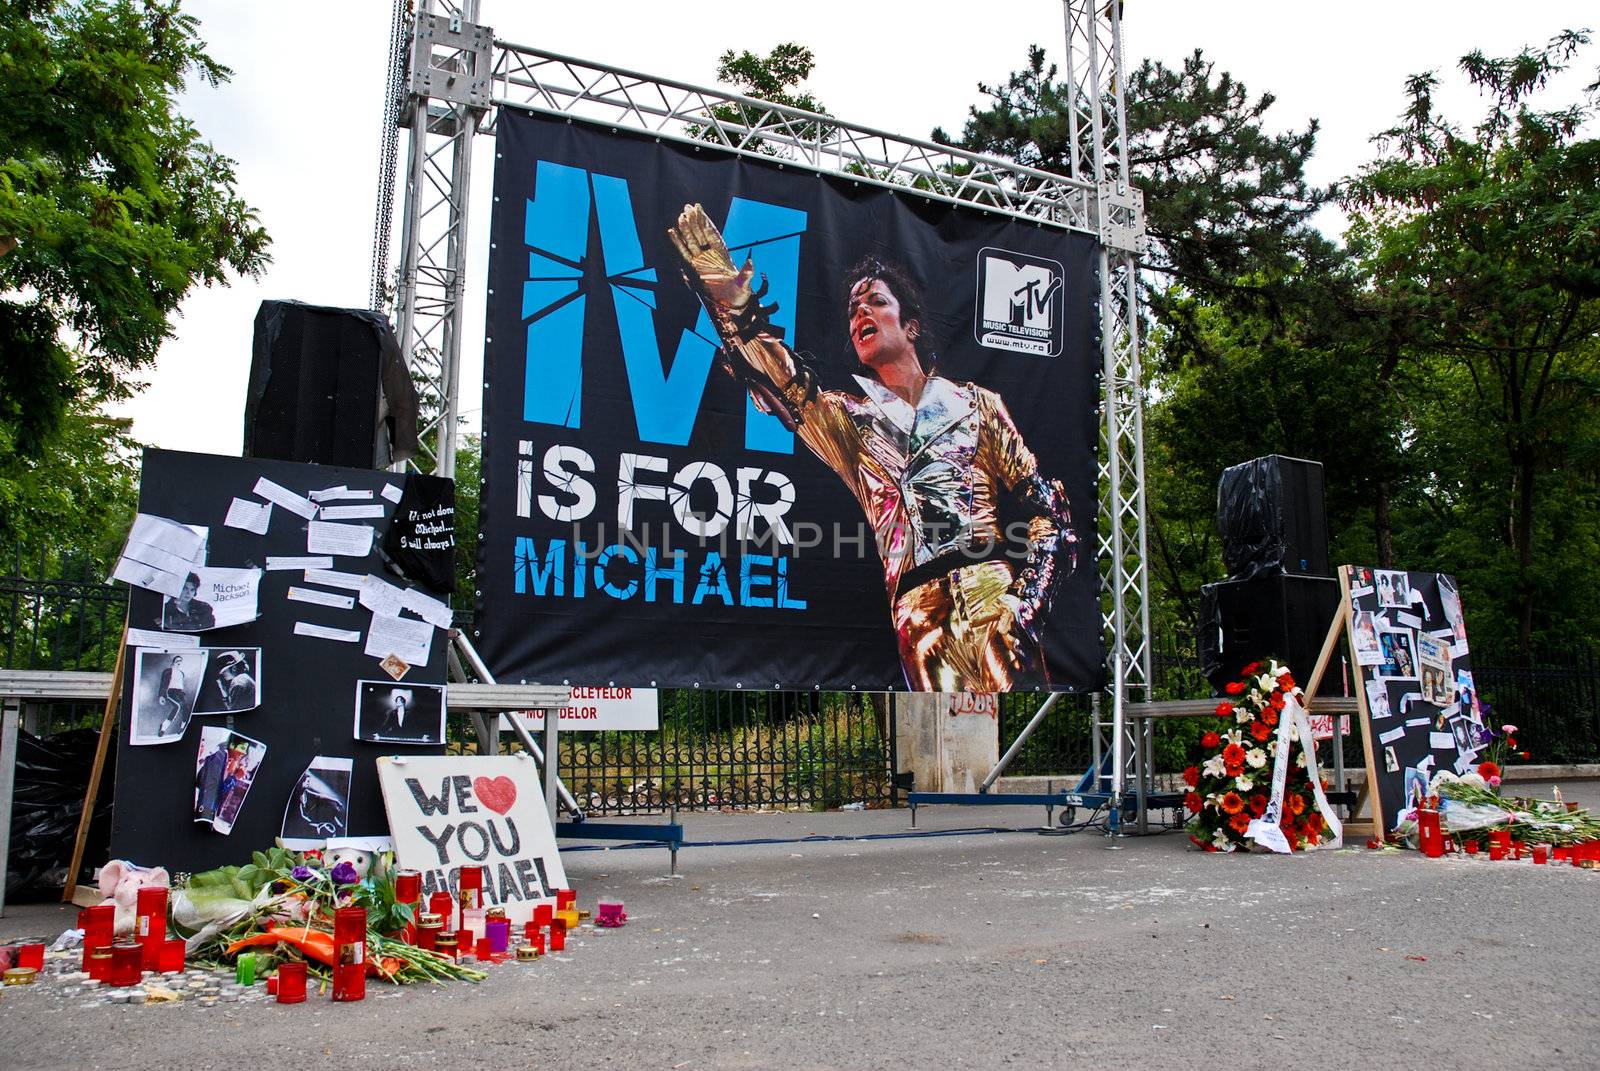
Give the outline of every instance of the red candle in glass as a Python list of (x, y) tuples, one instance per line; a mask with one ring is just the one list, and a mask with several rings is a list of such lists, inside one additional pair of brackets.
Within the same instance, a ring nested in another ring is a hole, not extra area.
[(143, 946), (136, 941), (124, 941), (113, 945), (110, 971), (107, 981), (111, 986), (122, 987), (132, 986), (140, 983), (142, 976)]
[(559, 919), (553, 919), (549, 926), (549, 947), (551, 952), (558, 952), (564, 950), (566, 935), (566, 926), (564, 921)]
[(566, 910), (575, 907), (576, 893), (575, 889), (556, 889), (555, 893), (557, 901), (556, 910)]
[(337, 1001), (360, 1001), (365, 997), (367, 916), (365, 907), (352, 906), (337, 909), (334, 919), (334, 945), (336, 961), (333, 967), (332, 1000)]
[(29, 943), (17, 946), (17, 956), (15, 966), (21, 968), (30, 968), (39, 971), (43, 971), (45, 946), (41, 943)]
[(161, 946), (167, 938), (168, 889), (162, 887), (144, 887), (137, 890), (135, 936), (143, 947), (143, 970), (158, 970)]
[(533, 925), (537, 928), (543, 928), (548, 926), (553, 918), (554, 906), (549, 903), (540, 903), (534, 907)]
[(537, 953), (542, 956), (545, 951), (545, 938), (543, 932), (536, 932), (528, 937), (526, 943), (534, 947)]
[(1506, 854), (1506, 849), (1500, 844), (1498, 840), (1492, 840), (1489, 847), (1489, 859), (1492, 861), (1500, 861), (1504, 859)]
[(489, 937), (485, 936), (477, 940), (475, 948), (475, 955), (478, 961), (485, 963), (494, 961), (494, 955), (492, 943)]
[(91, 979), (105, 984), (109, 982), (111, 975), (112, 953), (112, 946), (108, 945), (92, 947), (89, 952), (88, 963), (86, 968)]
[(454, 900), (448, 892), (438, 891), (430, 895), (428, 903), (429, 912), (440, 916), (446, 926), (452, 926), (455, 921), (455, 907)]
[(181, 939), (170, 939), (163, 943), (159, 957), (159, 970), (164, 973), (183, 971), (185, 964), (186, 942)]
[(483, 868), (479, 866), (462, 866), (459, 870), (458, 882), (459, 904), (461, 911), (482, 907)]
[(1539, 844), (1535, 844), (1532, 850), (1532, 860), (1535, 865), (1546, 865), (1548, 861), (1548, 857), (1549, 849), (1547, 845)]
[(303, 961), (290, 960), (284, 962), (279, 966), (277, 974), (277, 1001), (283, 1004), (304, 1002), (306, 998), (307, 974), (307, 964)]
[(82, 910), (78, 916), (78, 925), (84, 932), (81, 970), (89, 970), (91, 954), (95, 948), (104, 947), (108, 948), (114, 943), (115, 907), (110, 902)]
[(417, 931), (416, 914), (420, 907), (421, 889), (421, 872), (413, 869), (404, 869), (397, 872), (395, 879), (395, 899), (397, 903), (409, 904), (413, 906), (413, 919), (404, 929), (401, 939), (411, 944), (417, 944)]
[(268, 995), (276, 995), (278, 991), (278, 975), (275, 973), (268, 976), (266, 980), (266, 988)]
[(1443, 840), (1439, 813), (1436, 809), (1422, 808), (1417, 811), (1417, 824), (1420, 849), (1425, 857), (1438, 858), (1443, 855)]

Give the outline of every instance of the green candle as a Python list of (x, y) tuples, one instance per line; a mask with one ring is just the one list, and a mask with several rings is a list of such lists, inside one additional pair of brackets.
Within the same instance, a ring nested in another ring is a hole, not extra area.
[(238, 956), (236, 967), (236, 982), (241, 985), (250, 986), (254, 984), (256, 967), (256, 955), (252, 952), (245, 952)]

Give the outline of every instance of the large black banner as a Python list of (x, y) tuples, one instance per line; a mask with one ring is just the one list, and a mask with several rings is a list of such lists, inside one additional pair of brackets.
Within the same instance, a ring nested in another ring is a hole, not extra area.
[(843, 177), (506, 110), (498, 126), (486, 355), (477, 643), (499, 679), (663, 687), (1074, 691), (1099, 687), (1103, 671), (1094, 546), (1098, 338), (1096, 248), (1090, 238)]

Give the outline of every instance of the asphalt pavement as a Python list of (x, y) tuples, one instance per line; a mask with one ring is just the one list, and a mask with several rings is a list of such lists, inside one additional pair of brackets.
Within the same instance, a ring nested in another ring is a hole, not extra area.
[[(1178, 834), (1110, 840), (1096, 832), (1041, 837), (1042, 808), (920, 808), (915, 836), (906, 811), (682, 815), (690, 842), (671, 877), (664, 849), (564, 850), (564, 863), (585, 907), (600, 897), (624, 899), (630, 922), (619, 930), (580, 929), (563, 955), (495, 967), (484, 984), (399, 988), (370, 983), (366, 1002), (338, 1005), (315, 995), (306, 1003), (111, 1005), (62, 985), (0, 990), (0, 1068), (368, 1067), (599, 1068), (1247, 1067), (1324, 1065), (1367, 1068), (1592, 1067), (1600, 1058), (1593, 980), (1600, 957), (1600, 872), (1350, 849), (1289, 857), (1203, 855)], [(73, 923), (71, 908), (19, 904), (0, 923), (0, 938), (57, 933)], [(1600, 796), (1590, 784), (1568, 795)]]

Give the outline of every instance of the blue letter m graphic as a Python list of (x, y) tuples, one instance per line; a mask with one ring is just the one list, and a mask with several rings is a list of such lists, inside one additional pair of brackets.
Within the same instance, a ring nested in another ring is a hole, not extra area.
[[(656, 325), (656, 269), (645, 264), (626, 180), (541, 160), (535, 173), (535, 195), (526, 205), (525, 240), (529, 250), (529, 271), (523, 290), (522, 317), (528, 321), (524, 413), (526, 421), (579, 428), (583, 380), (582, 342), (587, 296), (583, 280), (591, 209), (598, 221), (605, 280), (616, 322), (640, 441), (682, 446), (688, 444), (717, 347), (716, 335), (703, 308), (693, 329), (682, 330), (668, 370)], [(806, 226), (805, 211), (734, 197), (723, 232), (736, 264), (749, 255), (770, 283), (766, 300), (780, 304), (773, 320), (794, 344), (800, 237)], [(792, 454), (793, 435), (746, 399), (746, 448)]]

